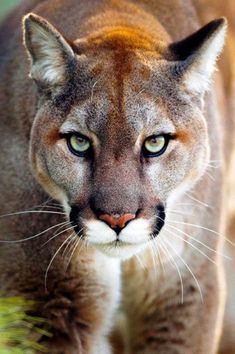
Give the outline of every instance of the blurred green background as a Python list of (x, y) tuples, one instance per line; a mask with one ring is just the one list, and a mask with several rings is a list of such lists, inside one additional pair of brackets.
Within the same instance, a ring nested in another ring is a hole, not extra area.
[(0, 19), (2, 19), (14, 6), (20, 2), (20, 0), (0, 0)]

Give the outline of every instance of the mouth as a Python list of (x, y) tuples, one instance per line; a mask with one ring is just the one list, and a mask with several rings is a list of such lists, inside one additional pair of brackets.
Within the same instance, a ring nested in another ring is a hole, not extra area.
[(92, 243), (92, 244), (97, 250), (101, 252), (107, 256), (114, 258), (117, 258), (121, 260), (126, 260), (130, 258), (135, 254), (139, 253), (140, 252), (146, 247), (148, 242), (136, 243), (130, 243), (118, 240), (116, 240), (111, 242), (105, 243)]
[(132, 220), (124, 227), (117, 231), (116, 229), (103, 221), (95, 218), (88, 219), (83, 217), (78, 217), (78, 213), (77, 210), (70, 212), (70, 219), (75, 231), (79, 237), (96, 249), (108, 256), (122, 259), (126, 259), (130, 258), (145, 248), (151, 241), (153, 239), (157, 237), (164, 225), (165, 221), (165, 210), (163, 205), (158, 205), (156, 209), (156, 213), (152, 218), (139, 217)]

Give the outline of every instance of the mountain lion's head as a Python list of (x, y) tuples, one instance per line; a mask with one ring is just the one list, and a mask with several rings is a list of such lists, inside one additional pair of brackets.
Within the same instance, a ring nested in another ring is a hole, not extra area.
[(31, 76), (38, 86), (38, 106), (31, 133), (30, 153), (33, 169), (37, 179), (47, 192), (62, 203), (79, 237), (83, 237), (91, 244), (111, 256), (127, 258), (140, 250), (155, 238), (164, 226), (166, 206), (173, 203), (176, 197), (192, 187), (204, 173), (210, 154), (208, 140), (207, 123), (203, 113), (203, 96), (208, 86), (215, 67), (215, 63), (223, 45), (227, 22), (223, 19), (213, 21), (189, 37), (177, 43), (171, 43), (163, 30), (160, 38), (155, 38), (147, 33), (133, 27), (122, 26), (103, 29), (73, 43), (69, 42), (47, 21), (33, 14), (28, 14), (24, 20), (25, 43), (31, 62)]

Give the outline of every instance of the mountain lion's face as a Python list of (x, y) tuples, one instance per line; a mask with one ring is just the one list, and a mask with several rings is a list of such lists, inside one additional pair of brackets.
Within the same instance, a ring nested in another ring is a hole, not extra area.
[[(33, 169), (37, 178), (47, 192), (62, 203), (78, 235), (108, 255), (124, 258), (129, 257), (140, 250), (155, 238), (164, 226), (166, 208), (179, 194), (192, 187), (205, 171), (209, 156), (208, 140), (206, 122), (201, 109), (201, 92), (192, 91), (187, 76), (182, 77), (176, 66), (179, 62), (165, 45), (160, 53), (146, 46), (140, 50), (132, 45), (136, 34), (114, 32), (111, 37), (104, 34), (102, 40), (93, 39), (82, 42), (72, 49), (54, 29), (40, 18), (32, 16), (26, 19), (26, 44), (31, 56), (32, 66), (31, 74), (39, 86), (40, 103), (33, 126), (31, 138), (31, 156)], [(46, 37), (47, 49), (45, 43), (39, 46)]]

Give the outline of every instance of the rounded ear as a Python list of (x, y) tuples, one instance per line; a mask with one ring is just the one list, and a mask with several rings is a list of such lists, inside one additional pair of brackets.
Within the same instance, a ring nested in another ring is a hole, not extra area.
[(31, 67), (30, 76), (38, 82), (45, 85), (55, 86), (62, 85), (66, 79), (67, 69), (69, 64), (74, 58), (74, 53), (71, 47), (61, 34), (47, 21), (43, 18), (30, 12), (23, 19), (24, 44), (28, 53), (31, 63)]
[(211, 79), (215, 70), (218, 57), (222, 50), (224, 45), (227, 27), (227, 20), (224, 18), (220, 18), (209, 23), (188, 37), (181, 41), (174, 43), (169, 46), (170, 50), (176, 59), (175, 73), (182, 78), (183, 83), (189, 91), (200, 94), (202, 94), (209, 89)]

